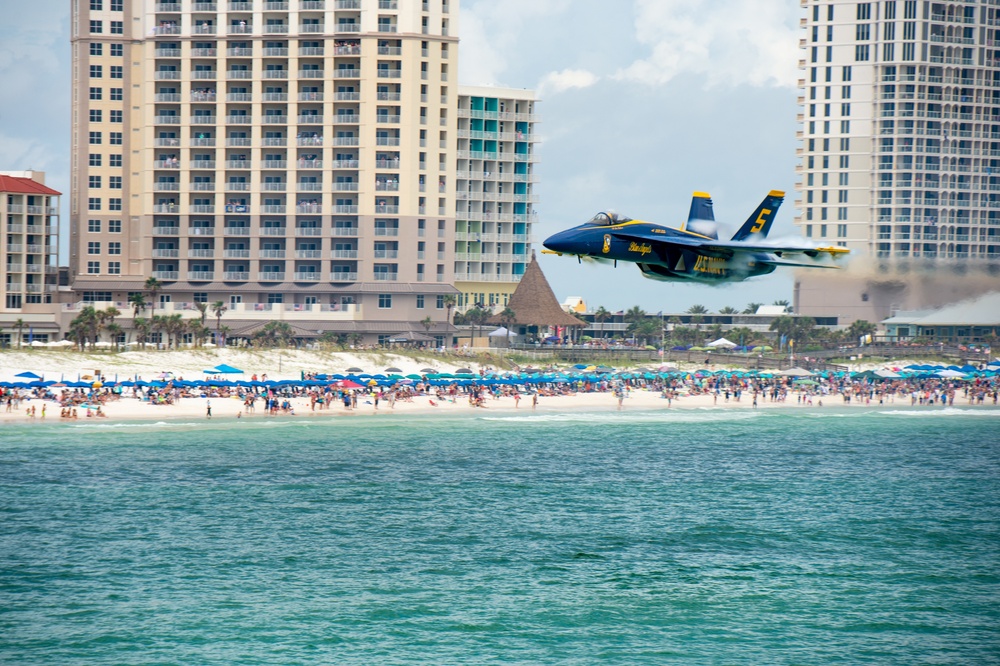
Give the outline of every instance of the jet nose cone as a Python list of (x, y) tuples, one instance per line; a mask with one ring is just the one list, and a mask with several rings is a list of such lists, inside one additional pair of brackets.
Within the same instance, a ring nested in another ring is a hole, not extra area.
[(565, 231), (554, 234), (543, 241), (543, 246), (547, 249), (556, 252), (569, 252), (572, 244), (571, 234)]

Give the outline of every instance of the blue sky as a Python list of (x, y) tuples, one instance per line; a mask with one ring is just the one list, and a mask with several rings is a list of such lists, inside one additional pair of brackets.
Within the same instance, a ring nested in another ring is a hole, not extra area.
[[(736, 229), (771, 188), (788, 192), (771, 237), (798, 235), (791, 222), (793, 215), (799, 8), (797, 0), (615, 0), (462, 0), (459, 78), (462, 83), (537, 89), (539, 96), (540, 131), (537, 241), (608, 208), (638, 218), (676, 226), (686, 218), (692, 190), (708, 191), (713, 195), (717, 220)], [(0, 169), (38, 169), (47, 171), (49, 184), (64, 192), (64, 229), (68, 223), (70, 100), (69, 2), (17, 3), (7, 2), (0, 31)], [(623, 310), (637, 304), (649, 311), (681, 311), (698, 302), (714, 310), (727, 305), (742, 308), (747, 303), (791, 299), (792, 275), (784, 272), (721, 288), (646, 281), (634, 266), (579, 265), (574, 259), (540, 255), (541, 265), (559, 301), (570, 295), (583, 296), (589, 306)]]

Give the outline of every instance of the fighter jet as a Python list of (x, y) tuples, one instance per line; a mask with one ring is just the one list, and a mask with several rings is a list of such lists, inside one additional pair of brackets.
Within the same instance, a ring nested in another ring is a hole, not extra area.
[(694, 192), (688, 222), (678, 229), (629, 218), (610, 211), (599, 213), (586, 223), (555, 234), (543, 242), (546, 253), (604, 260), (635, 262), (645, 277), (662, 281), (681, 281), (713, 284), (741, 281), (751, 277), (768, 274), (780, 266), (820, 268), (837, 268), (836, 259), (850, 251), (841, 247), (819, 247), (809, 243), (770, 243), (766, 239), (778, 209), (783, 201), (785, 192), (771, 191), (730, 240), (719, 240), (710, 195), (702, 192)]

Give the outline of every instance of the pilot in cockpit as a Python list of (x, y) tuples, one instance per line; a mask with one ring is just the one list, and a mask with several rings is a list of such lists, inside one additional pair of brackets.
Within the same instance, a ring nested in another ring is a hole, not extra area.
[(618, 224), (625, 222), (630, 221), (630, 218), (618, 215), (613, 209), (598, 213), (588, 223), (597, 226), (606, 226)]

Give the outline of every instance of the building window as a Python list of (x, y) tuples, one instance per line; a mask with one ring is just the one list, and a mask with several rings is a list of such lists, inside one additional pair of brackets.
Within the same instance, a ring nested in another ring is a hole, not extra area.
[(90, 0), (90, 11), (101, 11), (103, 8), (103, 0)]
[(109, 210), (116, 211), (122, 211), (122, 202), (121, 198), (109, 198)]
[(108, 254), (113, 255), (121, 255), (121, 241), (116, 241), (114, 242), (108, 242)]
[(99, 109), (91, 109), (89, 112), (89, 122), (102, 122), (102, 111)]
[(847, 224), (837, 224), (837, 238), (847, 238)]
[(838, 220), (848, 220), (848, 209), (845, 207), (839, 207), (838, 210)]
[(110, 21), (110, 34), (123, 34), (124, 30), (123, 29), (123, 21)]
[(390, 309), (392, 306), (392, 294), (379, 294), (378, 299), (378, 309)]
[(110, 122), (115, 123), (123, 123), (123, 110), (110, 110)]
[(844, 116), (850, 116), (850, 111), (851, 107), (850, 103), (842, 103), (841, 108), (841, 115)]
[(123, 141), (123, 136), (121, 132), (110, 132), (109, 143), (113, 145), (122, 145)]
[(102, 164), (102, 156), (99, 154), (89, 154), (89, 166), (94, 167), (100, 167)]
[(194, 302), (203, 303), (208, 303), (208, 297), (207, 292), (195, 292), (192, 297)]
[(122, 167), (122, 156), (119, 154), (110, 154), (109, 157), (109, 166), (114, 167)]
[(915, 58), (915, 47), (914, 43), (908, 43), (903, 43), (903, 55), (902, 59), (905, 61), (913, 61)]
[(87, 274), (100, 274), (100, 261), (87, 261)]
[(98, 87), (89, 87), (89, 99), (91, 100), (98, 101), (102, 100), (102, 88)]
[(863, 3), (858, 3), (857, 8), (857, 20), (871, 20), (871, 2), (865, 2)]
[(121, 233), (122, 229), (122, 225), (121, 220), (108, 220), (108, 233)]
[(103, 56), (103, 43), (91, 43), (89, 52), (91, 56)]
[(110, 44), (110, 56), (121, 57), (123, 56), (123, 44)]
[(444, 299), (444, 295), (438, 295), (436, 298), (436, 308), (439, 309), (444, 309), (445, 307)]
[(850, 120), (842, 120), (840, 124), (841, 127), (840, 132), (843, 134), (850, 134)]
[(102, 132), (97, 132), (91, 131), (93, 132), (89, 132), (89, 143), (92, 145), (98, 145), (102, 143)]
[(88, 233), (101, 233), (101, 220), (96, 220), (90, 219), (92, 220), (88, 220)]
[(103, 75), (102, 65), (90, 65), (89, 71), (91, 78), (101, 78)]
[(110, 261), (108, 264), (108, 274), (115, 275), (121, 274), (121, 261)]
[(870, 24), (860, 24), (856, 26), (856, 41), (866, 41), (870, 39)]
[(110, 68), (110, 77), (113, 79), (123, 79), (123, 66), (112, 65)]
[(890, 43), (883, 44), (883, 61), (890, 61), (894, 59), (894, 44)]
[(110, 176), (108, 184), (110, 189), (122, 189), (122, 176)]
[(87, 255), (97, 255), (101, 254), (101, 242), (97, 241), (89, 241), (87, 247)]
[(416, 297), (416, 309), (423, 309), (425, 306), (425, 296), (419, 293)]
[(849, 169), (849, 155), (840, 155), (839, 158), (839, 168), (844, 169)]
[(99, 20), (90, 20), (90, 34), (99, 34), (103, 32), (103, 22)]
[(123, 101), (123, 88), (110, 88), (110, 99), (113, 101)]
[(807, 224), (806, 226), (805, 224), (805, 236), (808, 237), (812, 237), (813, 232), (812, 230), (812, 226), (811, 224)]
[(88, 188), (94, 189), (101, 188), (102, 184), (101, 176), (97, 175), (90, 175), (88, 178)]
[(115, 12), (122, 12), (123, 8), (124, 0), (110, 0), (110, 11)]
[(869, 61), (869, 45), (865, 44), (863, 45), (856, 45), (855, 50), (855, 60), (860, 62), (861, 61)]
[(269, 293), (268, 296), (268, 304), (279, 304), (283, 303), (283, 294), (277, 293)]

